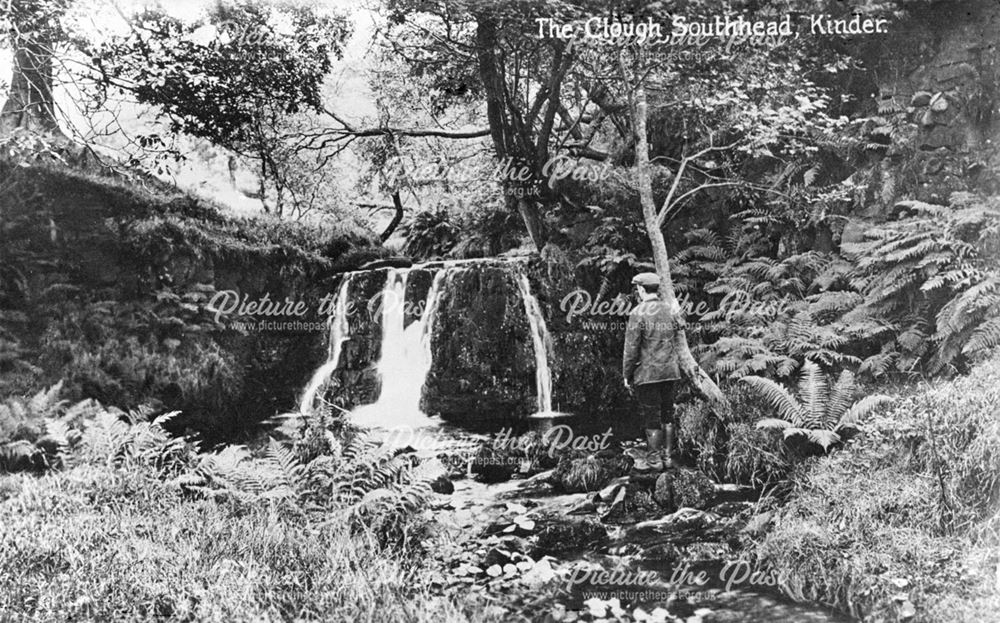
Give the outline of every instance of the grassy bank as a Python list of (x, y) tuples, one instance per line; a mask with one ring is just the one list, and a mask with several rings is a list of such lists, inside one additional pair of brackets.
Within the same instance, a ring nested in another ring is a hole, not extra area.
[(429, 596), (427, 570), (412, 560), (379, 546), (373, 536), (270, 504), (251, 507), (189, 499), (145, 470), (118, 470), (96, 465), (86, 465), (46, 476), (7, 476), (0, 480), (0, 510), (6, 518), (0, 542), (0, 619), (18, 621), (110, 620), (225, 621), (321, 619), (348, 621), (466, 621), (469, 617), (455, 603)]
[[(49, 400), (41, 436), (35, 440), (34, 464), (49, 468), (0, 476), (0, 621), (291, 621), (497, 621), (475, 597), (450, 598), (430, 593), (436, 570), (428, 563), (425, 524), (421, 517), (426, 486), (411, 463), (357, 440), (339, 439), (313, 428), (293, 443), (274, 443), (254, 455), (236, 445), (214, 453), (198, 452), (191, 443), (169, 436), (159, 419), (151, 423), (88, 403), (71, 406)], [(23, 422), (10, 427), (9, 400), (0, 411), (0, 433), (13, 440), (0, 447), (0, 458), (10, 459), (28, 433)]]
[(964, 377), (923, 386), (897, 401), (889, 411), (871, 421), (843, 450), (799, 466), (791, 476), (791, 494), (784, 504), (774, 509), (771, 531), (757, 544), (757, 554), (780, 573), (787, 591), (800, 598), (829, 604), (870, 621), (994, 621), (1000, 608), (1000, 589), (997, 572), (1000, 559), (1000, 516), (998, 510), (1000, 471), (1000, 358), (992, 358)]

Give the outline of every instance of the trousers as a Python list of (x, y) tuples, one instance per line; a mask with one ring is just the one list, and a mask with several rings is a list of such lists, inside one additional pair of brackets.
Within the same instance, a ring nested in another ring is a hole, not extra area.
[(676, 381), (661, 381), (650, 383), (646, 383), (635, 386), (635, 394), (639, 407), (640, 415), (645, 429), (658, 429), (663, 425), (674, 424), (674, 402)]

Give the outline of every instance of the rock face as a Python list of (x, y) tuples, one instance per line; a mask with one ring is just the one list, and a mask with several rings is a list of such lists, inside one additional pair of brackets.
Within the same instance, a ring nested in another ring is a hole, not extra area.
[(432, 345), (433, 363), (425, 385), (422, 406), (428, 413), (439, 413), (453, 419), (487, 421), (497, 423), (510, 421), (533, 412), (535, 403), (535, 356), (523, 303), (514, 281), (516, 268), (506, 264), (487, 262), (456, 270), (442, 294)]
[[(951, 193), (964, 191), (994, 194), (1000, 189), (997, 146), (1000, 135), (1000, 116), (995, 113), (1000, 96), (1000, 65), (997, 61), (997, 48), (1000, 44), (1000, 5), (994, 2), (937, 2), (907, 7), (910, 16), (877, 42), (858, 37), (851, 45), (871, 70), (873, 96), (877, 98), (877, 111), (870, 111), (877, 123), (872, 126), (870, 137), (885, 144), (884, 155), (858, 179), (866, 178), (867, 188), (865, 218), (891, 218), (891, 207), (900, 199), (913, 199), (947, 206)], [(897, 128), (888, 134), (889, 126)]]
[[(0, 197), (6, 229), (1, 239), (0, 309), (17, 313), (25, 321), (0, 320), (0, 334), (18, 335), (28, 374), (0, 374), (0, 393), (20, 394), (63, 378), (66, 399), (92, 398), (130, 410), (146, 402), (158, 409), (183, 411), (172, 425), (199, 432), (206, 441), (227, 439), (293, 407), (306, 379), (323, 360), (325, 349), (318, 300), (336, 286), (337, 273), (380, 255), (361, 234), (339, 233), (320, 239), (293, 225), (229, 218), (207, 203), (154, 180), (128, 181), (103, 171), (88, 173), (62, 166), (20, 166), (0, 158)], [(267, 316), (226, 312), (217, 317), (210, 305), (214, 296), (227, 290), (248, 300), (302, 301), (308, 310), (302, 315)], [(240, 328), (236, 320), (250, 324), (260, 321), (289, 322), (284, 328)], [(17, 287), (8, 287), (7, 274), (27, 276)]]
[[(593, 433), (613, 426), (618, 433), (626, 430), (631, 422), (626, 416), (634, 412), (631, 396), (625, 391), (620, 378), (620, 361), (624, 331), (623, 319), (603, 315), (597, 328), (583, 325), (587, 316), (567, 319), (561, 302), (594, 280), (574, 273), (565, 264), (533, 258), (520, 261), (484, 260), (451, 266), (441, 290), (431, 340), (432, 364), (423, 388), (420, 409), (470, 427), (494, 431), (498, 426), (524, 425), (524, 418), (536, 412), (536, 367), (534, 346), (523, 299), (516, 281), (522, 271), (528, 275), (531, 292), (537, 300), (551, 336), (549, 358), (552, 380), (553, 409), (582, 416), (573, 427)], [(346, 408), (372, 402), (378, 398), (380, 380), (377, 371), (382, 331), (378, 300), (390, 271), (385, 268), (355, 273), (348, 292), (355, 311), (350, 320), (350, 338), (343, 346), (341, 361), (329, 398)], [(410, 269), (406, 287), (407, 323), (418, 320), (432, 281), (442, 265), (427, 264)]]

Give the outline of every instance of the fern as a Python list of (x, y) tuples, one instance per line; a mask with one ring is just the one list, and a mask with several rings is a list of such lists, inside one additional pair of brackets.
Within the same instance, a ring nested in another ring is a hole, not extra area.
[(997, 251), (1000, 246), (1000, 210), (995, 199), (984, 200), (969, 196), (955, 197), (957, 209), (914, 201), (899, 202), (911, 215), (868, 231), (863, 242), (843, 246), (857, 264), (850, 281), (866, 298), (853, 314), (871, 317), (898, 328), (895, 338), (896, 357), (885, 351), (868, 356), (871, 360), (862, 370), (883, 374), (889, 365), (906, 372), (924, 363), (932, 373), (962, 364), (962, 356), (976, 353), (998, 343), (996, 318), (1000, 317), (1000, 272)]
[(858, 387), (854, 375), (847, 371), (842, 372), (831, 390), (824, 374), (814, 362), (806, 361), (802, 367), (798, 389), (798, 397), (792, 395), (786, 387), (770, 379), (756, 376), (747, 376), (741, 380), (759, 393), (778, 414), (779, 418), (764, 418), (758, 421), (757, 426), (763, 428), (776, 428), (782, 430), (786, 439), (802, 436), (825, 451), (840, 441), (840, 434), (843, 430), (856, 427), (863, 418), (869, 415), (879, 406), (891, 400), (888, 396), (880, 395), (867, 396), (856, 402), (852, 401)]

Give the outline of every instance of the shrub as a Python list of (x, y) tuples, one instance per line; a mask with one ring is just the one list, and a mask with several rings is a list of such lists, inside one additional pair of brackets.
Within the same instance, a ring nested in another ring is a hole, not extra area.
[(792, 459), (787, 449), (781, 442), (781, 436), (774, 431), (757, 428), (754, 423), (770, 414), (768, 404), (743, 384), (731, 383), (722, 387), (729, 401), (729, 411), (717, 415), (702, 401), (679, 404), (677, 410), (677, 421), (679, 425), (679, 441), (684, 452), (697, 455), (699, 468), (718, 480), (756, 486), (776, 483), (786, 475)]
[(459, 234), (460, 230), (451, 214), (444, 207), (433, 210), (422, 211), (415, 215), (411, 221), (403, 226), (402, 230), (406, 237), (404, 251), (411, 256), (422, 259), (437, 258), (443, 258), (459, 241)]

